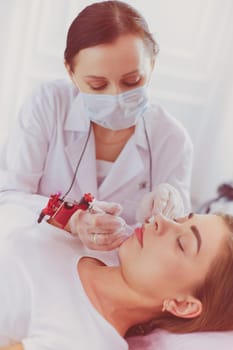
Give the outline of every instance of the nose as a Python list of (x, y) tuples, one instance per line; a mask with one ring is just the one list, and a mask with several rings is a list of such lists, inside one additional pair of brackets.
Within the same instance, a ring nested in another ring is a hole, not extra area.
[(116, 87), (117, 88), (113, 87), (115, 88), (111, 88), (109, 92), (109, 94), (114, 95), (118, 95), (121, 91)]
[(114, 84), (109, 85), (108, 90), (108, 94), (111, 95), (116, 95), (122, 92), (122, 90), (120, 86), (116, 83), (112, 83)]
[(158, 235), (163, 235), (167, 233), (168, 231), (168, 229), (176, 230), (177, 228), (177, 223), (167, 218), (161, 214), (159, 214), (155, 216), (154, 224), (155, 228), (155, 233)]

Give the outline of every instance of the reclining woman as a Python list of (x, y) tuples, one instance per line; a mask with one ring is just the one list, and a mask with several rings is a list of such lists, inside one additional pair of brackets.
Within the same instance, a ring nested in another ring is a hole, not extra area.
[(0, 293), (1, 308), (0, 319), (0, 343), (4, 350), (42, 350), (77, 349), (88, 350), (93, 348), (101, 350), (127, 349), (128, 345), (124, 337), (140, 329), (144, 333), (158, 327), (175, 332), (213, 331), (233, 330), (233, 278), (233, 217), (221, 214), (199, 215), (191, 214), (176, 220), (171, 220), (159, 215), (136, 230), (116, 251), (106, 252), (91, 251), (84, 247), (81, 242), (66, 232), (45, 222), (40, 225), (26, 225), (1, 237), (0, 254), (0, 276), (1, 280)]

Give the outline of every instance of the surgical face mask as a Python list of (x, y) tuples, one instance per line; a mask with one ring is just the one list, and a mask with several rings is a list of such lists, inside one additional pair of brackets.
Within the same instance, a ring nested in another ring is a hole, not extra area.
[(146, 86), (137, 88), (115, 95), (97, 94), (93, 94), (80, 92), (83, 102), (84, 107), (90, 120), (99, 125), (105, 128), (113, 130), (118, 130), (125, 129), (137, 124), (139, 119), (147, 108), (149, 103), (148, 92)]

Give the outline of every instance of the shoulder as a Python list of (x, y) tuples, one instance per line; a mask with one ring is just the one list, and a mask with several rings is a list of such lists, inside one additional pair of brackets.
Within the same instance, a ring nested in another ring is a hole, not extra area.
[[(1, 227), (0, 244), (0, 255), (5, 257), (4, 252), (7, 251), (9, 256), (20, 257), (20, 255), (24, 256), (25, 252), (29, 251), (35, 243), (37, 245), (42, 237), (48, 239), (51, 235), (44, 233), (43, 235), (44, 227), (45, 223), (39, 224), (37, 223), (38, 213), (29, 207), (25, 206), (25, 201), (22, 199), (20, 204), (15, 199), (15, 203), (11, 203), (3, 205), (0, 205)], [(50, 229), (51, 230), (56, 228), (46, 223), (47, 231)]]
[[(40, 223), (37, 223), (38, 216), (28, 208), (19, 208), (19, 206), (11, 206), (10, 209), (11, 216), (15, 218), (14, 222), (9, 222), (9, 220), (2, 220), (2, 229), (3, 233), (0, 237), (0, 255), (2, 259), (6, 259), (5, 251), (9, 257), (10, 256), (14, 257), (21, 263), (28, 275), (32, 276), (36, 270), (39, 273), (41, 269), (46, 269), (46, 266), (56, 264), (57, 261), (64, 263), (74, 256), (81, 254), (82, 248), (81, 242), (65, 231), (49, 224), (45, 220)], [(5, 213), (2, 210), (0, 213)]]
[(31, 93), (26, 98), (20, 110), (19, 116), (21, 123), (25, 130), (29, 130), (33, 133), (36, 128), (42, 129), (44, 134), (49, 138), (54, 129), (54, 125), (59, 124), (57, 125), (63, 124), (63, 122), (66, 118), (70, 110), (74, 100), (78, 93), (78, 89), (67, 79), (60, 79), (42, 83), (33, 89)]
[(157, 104), (152, 104), (146, 113), (146, 118), (153, 128), (159, 129), (160, 131), (162, 130), (167, 134), (173, 134), (182, 135), (185, 137), (189, 138), (189, 136), (186, 130), (182, 124), (163, 107), (160, 104), (156, 103)]
[(52, 104), (57, 100), (63, 100), (63, 102), (67, 100), (69, 101), (74, 99), (78, 92), (77, 88), (67, 79), (56, 79), (58, 80), (47, 81), (42, 83), (35, 88), (34, 88), (32, 92), (28, 97), (30, 99), (34, 99), (39, 101), (43, 98), (44, 101), (45, 99), (48, 103)]
[(3, 256), (4, 251), (7, 251), (9, 256), (14, 256), (21, 261), (26, 265), (31, 262), (38, 257), (42, 257), (46, 255), (49, 250), (51, 251), (53, 246), (55, 251), (56, 246), (59, 241), (68, 239), (70, 235), (66, 235), (64, 231), (56, 228), (56, 227), (49, 224), (45, 221), (39, 224), (35, 221), (33, 222), (29, 219), (25, 219), (24, 223), (20, 222), (22, 220), (17, 220), (17, 224), (7, 225), (8, 231), (4, 233), (3, 237), (1, 239), (1, 248), (0, 252)]
[(153, 103), (150, 107), (145, 114), (146, 125), (150, 128), (152, 134), (151, 136), (155, 141), (159, 139), (163, 140), (164, 143), (166, 139), (167, 140), (173, 141), (179, 144), (186, 144), (186, 146), (192, 149), (193, 145), (192, 144), (191, 138), (189, 134), (182, 123), (173, 116), (163, 107), (158, 103)]

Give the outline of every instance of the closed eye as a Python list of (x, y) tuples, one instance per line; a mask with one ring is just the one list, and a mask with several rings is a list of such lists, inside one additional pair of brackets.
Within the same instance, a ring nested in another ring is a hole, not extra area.
[(180, 250), (184, 252), (185, 251), (183, 245), (181, 243), (179, 238), (178, 237), (177, 242), (178, 246)]
[(129, 80), (128, 82), (126, 81), (122, 83), (126, 86), (134, 86), (138, 85), (141, 81), (141, 79), (134, 81), (130, 82)]
[(108, 85), (102, 85), (100, 86), (91, 86), (89, 87), (93, 90), (97, 90), (96, 91), (105, 89), (107, 86)]

